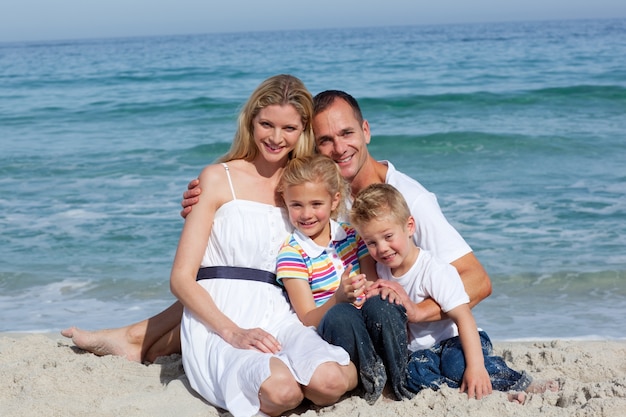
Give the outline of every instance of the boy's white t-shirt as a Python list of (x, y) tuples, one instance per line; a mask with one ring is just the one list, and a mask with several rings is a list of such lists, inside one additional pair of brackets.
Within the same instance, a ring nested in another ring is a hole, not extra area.
[[(431, 298), (438, 303), (444, 313), (449, 311), (460, 305), (469, 303), (469, 299), (457, 270), (453, 266), (438, 258), (428, 251), (421, 249), (416, 261), (407, 273), (399, 277), (394, 277), (391, 273), (390, 268), (377, 262), (377, 272), (380, 278), (398, 283), (404, 288), (411, 300), (415, 303), (419, 303), (427, 298)], [(413, 351), (430, 348), (436, 343), (458, 335), (458, 328), (450, 318), (442, 321), (418, 323), (409, 323), (409, 350)]]

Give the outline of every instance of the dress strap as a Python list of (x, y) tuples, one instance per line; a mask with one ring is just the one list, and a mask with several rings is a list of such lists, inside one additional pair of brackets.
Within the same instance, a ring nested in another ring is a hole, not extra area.
[(234, 200), (236, 200), (237, 199), (235, 193), (231, 178), (228, 165), (226, 163), (222, 163), (222, 165), (224, 168), (225, 169), (228, 180), (230, 187), (233, 199)]

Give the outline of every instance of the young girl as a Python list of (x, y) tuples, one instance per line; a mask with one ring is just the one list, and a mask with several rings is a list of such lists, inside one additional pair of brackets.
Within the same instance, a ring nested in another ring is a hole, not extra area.
[[(357, 367), (365, 399), (372, 404), (379, 397), (388, 379), (396, 396), (400, 399), (405, 396), (406, 367), (384, 366), (393, 363), (406, 363), (406, 327), (397, 331), (397, 326), (391, 326), (391, 321), (405, 315), (403, 307), (389, 304), (395, 299), (393, 293), (387, 296), (388, 300), (378, 298), (365, 301), (365, 292), (368, 286), (377, 279), (374, 262), (367, 252), (367, 248), (350, 225), (336, 221), (344, 208), (344, 202), (349, 194), (347, 186), (337, 165), (329, 158), (320, 154), (291, 160), (284, 171), (277, 189), (281, 194), (288, 211), (289, 219), (295, 230), (286, 240), (279, 252), (277, 259), (277, 279), (286, 289), (291, 303), (300, 320), (306, 325), (318, 327), (325, 313), (334, 306), (350, 311), (342, 317), (352, 314), (362, 315), (365, 319), (350, 322), (362, 324), (359, 328), (354, 327), (346, 334), (357, 335), (356, 342), (352, 345), (354, 338), (326, 340), (331, 343), (344, 347), (348, 344), (351, 360)], [(375, 323), (371, 328), (365, 323)], [(318, 330), (323, 334), (321, 326)]]
[(362, 241), (358, 237), (354, 229), (346, 223), (337, 222), (338, 215), (345, 211), (344, 202), (348, 194), (348, 187), (337, 166), (331, 159), (321, 155), (292, 159), (285, 169), (278, 187), (288, 211), (290, 223), (296, 228), (281, 247), (277, 260), (277, 280), (285, 286), (292, 306), (300, 319), (306, 326), (317, 326), (327, 310), (334, 305), (343, 302), (350, 302), (358, 306), (364, 301), (359, 296), (363, 294), (368, 280), (372, 282), (376, 280), (375, 264)]

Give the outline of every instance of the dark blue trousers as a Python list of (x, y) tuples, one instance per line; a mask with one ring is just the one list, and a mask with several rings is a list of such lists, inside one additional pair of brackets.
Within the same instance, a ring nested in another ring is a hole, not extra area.
[[(408, 388), (415, 393), (426, 388), (437, 390), (442, 383), (454, 388), (460, 387), (465, 369), (465, 360), (459, 336), (442, 341), (430, 348), (413, 352), (410, 356), (408, 364)], [(493, 355), (493, 348), (489, 336), (483, 331), (479, 331), (486, 369), (489, 373), (493, 389), (501, 391), (522, 391), (532, 382), (532, 378), (524, 372), (520, 373), (508, 367), (503, 358)]]
[(407, 365), (409, 353), (407, 346), (407, 322), (406, 309), (402, 306), (392, 304), (378, 296), (367, 300), (359, 309), (348, 303), (344, 303), (333, 306), (324, 316), (318, 327), (318, 332), (325, 340), (334, 345), (340, 346), (348, 352), (352, 361), (358, 369), (365, 400), (372, 404), (380, 396), (388, 379), (397, 399), (411, 398), (415, 395), (407, 389)]

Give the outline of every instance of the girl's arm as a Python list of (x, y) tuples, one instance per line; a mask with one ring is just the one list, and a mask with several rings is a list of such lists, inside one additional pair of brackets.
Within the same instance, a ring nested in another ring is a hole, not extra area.
[(212, 193), (201, 194), (194, 210), (187, 217), (181, 235), (171, 271), (170, 282), (171, 291), (182, 303), (189, 310), (210, 329), (218, 334), (229, 343), (237, 348), (248, 349), (257, 349), (263, 352), (277, 352), (280, 347), (277, 341), (270, 335), (261, 329), (242, 329), (226, 316), (216, 305), (210, 294), (202, 287), (195, 280), (208, 240), (216, 211), (230, 196), (228, 189), (223, 185), (227, 183), (223, 177), (224, 173), (223, 167), (215, 164), (204, 168), (199, 178), (201, 187), (213, 190)]
[(289, 300), (293, 307), (301, 322), (307, 326), (318, 326), (322, 318), (331, 307), (342, 302), (354, 302), (356, 299), (353, 282), (364, 282), (365, 278), (363, 274), (352, 276), (350, 274), (352, 268), (350, 264), (342, 275), (342, 279), (341, 283), (334, 294), (322, 305), (316, 306), (311, 288), (308, 281), (300, 278), (293, 278), (283, 277), (282, 281), (289, 296)]
[(469, 304), (462, 304), (446, 313), (456, 323), (465, 359), (466, 365), (460, 390), (462, 392), (467, 392), (469, 398), (473, 398), (480, 399), (492, 392), (492, 387), (489, 375), (484, 365), (484, 359), (479, 335), (476, 323), (470, 309)]

